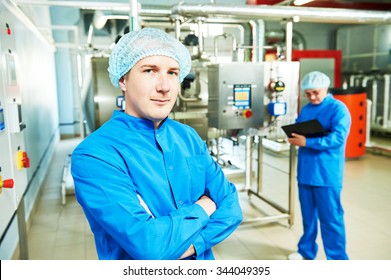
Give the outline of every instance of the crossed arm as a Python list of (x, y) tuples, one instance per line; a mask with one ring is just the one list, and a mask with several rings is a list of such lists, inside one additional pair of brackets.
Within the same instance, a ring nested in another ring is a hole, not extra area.
[[(216, 205), (212, 199), (205, 195), (204, 195), (200, 197), (200, 199), (194, 204), (197, 204), (201, 206), (205, 211), (209, 217), (216, 211)], [(195, 250), (194, 246), (192, 243), (190, 246), (183, 254), (179, 259), (183, 259), (193, 255), (196, 253)]]

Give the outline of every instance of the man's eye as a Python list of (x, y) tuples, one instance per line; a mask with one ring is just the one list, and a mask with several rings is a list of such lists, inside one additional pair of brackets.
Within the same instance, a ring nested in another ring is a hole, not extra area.
[(175, 76), (179, 75), (179, 72), (175, 71), (170, 71), (169, 74), (172, 75), (177, 75)]

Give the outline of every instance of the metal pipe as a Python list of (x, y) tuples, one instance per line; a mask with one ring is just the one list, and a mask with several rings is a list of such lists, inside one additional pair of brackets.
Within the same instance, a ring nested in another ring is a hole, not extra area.
[(264, 53), (264, 47), (265, 29), (265, 25), (263, 20), (257, 20), (255, 21), (250, 21), (250, 24), (252, 28), (252, 33), (254, 38), (253, 41), (253, 52), (252, 61), (255, 62), (259, 62), (263, 61)]
[[(319, 8), (284, 6), (252, 6), (248, 5), (240, 6), (218, 6), (214, 4), (193, 5), (180, 3), (167, 10), (159, 10), (166, 16), (173, 14), (179, 14), (185, 16), (204, 16), (206, 17), (220, 15), (224, 17), (231, 16), (237, 18), (272, 20), (281, 20), (298, 16), (301, 22), (335, 23), (336, 24), (387, 24), (391, 23), (391, 12), (387, 11), (378, 11), (330, 8)], [(74, 1), (60, 1), (38, 0), (13, 0), (18, 5), (25, 5), (34, 6), (38, 5), (71, 7), (83, 9), (117, 11), (129, 11), (129, 5), (125, 3)], [(154, 8), (144, 10), (144, 4), (140, 10), (140, 16), (145, 15), (146, 11), (153, 12)]]
[(185, 102), (196, 102), (201, 100), (200, 98), (196, 97), (184, 97), (183, 93), (181, 92), (184, 90), (180, 90), (178, 94), (178, 96), (180, 99), (181, 100)]
[(87, 39), (87, 44), (90, 48), (92, 46), (93, 34), (94, 29), (93, 22), (91, 22), (89, 26), (88, 34)]
[(390, 79), (391, 75), (389, 74), (385, 74), (384, 77), (384, 93), (383, 112), (383, 128), (388, 128), (389, 124), (389, 116), (390, 94)]
[(288, 19), (286, 23), (286, 60), (287, 62), (291, 62), (292, 60), (292, 41), (293, 35), (292, 37), (293, 31), (293, 21), (292, 19)]
[(234, 35), (230, 33), (225, 33), (218, 35), (214, 37), (214, 54), (216, 58), (216, 62), (217, 61), (218, 51), (218, 47), (217, 40), (222, 37), (225, 39), (228, 37), (230, 37), (232, 40), (232, 51), (235, 51), (236, 49), (237, 44), (236, 39)]
[(297, 156), (296, 146), (292, 145), (290, 145), (289, 160), (289, 202), (288, 200), (289, 224), (291, 226), (293, 226), (294, 222), (295, 212), (295, 207), (296, 191), (295, 187), (296, 179), (296, 173), (297, 159), (296, 154)]
[(324, 23), (347, 24), (384, 24), (391, 23), (391, 12), (372, 11), (348, 9), (324, 8), (319, 8), (283, 6), (219, 6), (206, 4), (194, 5), (180, 3), (172, 8), (173, 14), (178, 14), (189, 17), (196, 16), (214, 17), (218, 15), (223, 16), (231, 16), (237, 18), (245, 18), (269, 20), (280, 20), (294, 17), (298, 17), (300, 22), (315, 22)]
[(245, 156), (245, 188), (247, 189), (251, 189), (252, 187), (252, 150), (253, 136), (249, 135), (246, 136)]
[(241, 225), (243, 225), (251, 223), (262, 223), (260, 222), (269, 223), (278, 221), (282, 219), (289, 219), (289, 214), (277, 214), (279, 215), (260, 217), (252, 218), (248, 218), (244, 219)]
[(378, 84), (376, 79), (373, 79), (372, 90), (372, 100), (373, 104), (372, 111), (372, 124), (377, 124), (377, 115), (376, 117), (377, 111), (377, 106), (378, 88)]
[[(292, 47), (295, 47), (295, 49), (303, 50), (306, 49), (306, 42), (303, 35), (300, 33), (294, 30), (292, 30)], [(278, 40), (277, 41), (281, 42), (286, 38), (285, 31), (281, 29), (282, 30), (267, 30), (265, 34), (266, 40), (268, 40), (272, 39), (274, 41)]]
[[(125, 16), (125, 14), (129, 15), (129, 12), (131, 9), (128, 3), (108, 2), (98, 2), (90, 1), (92, 2), (82, 1), (60, 1), (38, 0), (13, 0), (19, 6), (36, 6), (59, 7), (63, 7), (76, 8), (84, 10), (107, 11), (113, 11), (122, 12)], [(166, 8), (165, 6), (147, 5), (142, 5), (142, 8), (139, 7), (139, 16), (168, 17), (172, 15), (171, 8)]]
[(129, 21), (130, 31), (131, 31), (140, 30), (139, 19), (138, 13), (139, 15), (139, 5), (137, 0), (130, 0), (130, 6)]
[(180, 38), (181, 25), (182, 17), (176, 16), (174, 17), (175, 29), (175, 37), (178, 41)]
[(260, 136), (258, 136), (258, 164), (257, 185), (257, 193), (261, 193), (263, 188), (263, 138)]
[(75, 8), (93, 10), (99, 10), (118, 11), (122, 11), (126, 12), (130, 10), (129, 4), (125, 3), (102, 2), (92, 1), (91, 2), (87, 1), (64, 1), (36, 0), (38, 1), (32, 0), (13, 0), (17, 5), (40, 6), (55, 6)]
[(204, 18), (202, 17), (197, 17), (196, 20), (198, 27), (198, 57), (201, 58), (204, 51), (204, 41), (202, 29), (202, 25), (204, 21)]

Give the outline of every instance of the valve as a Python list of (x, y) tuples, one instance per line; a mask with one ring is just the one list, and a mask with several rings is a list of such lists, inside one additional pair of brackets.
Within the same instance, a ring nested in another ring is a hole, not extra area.
[(23, 168), (29, 168), (30, 166), (30, 160), (27, 154), (27, 152), (23, 151), (18, 151), (18, 168), (19, 170)]
[(285, 85), (283, 81), (279, 80), (274, 84), (274, 90), (277, 92), (281, 92), (285, 90)]
[(279, 93), (284, 91), (285, 89), (285, 84), (284, 82), (280, 80), (274, 81), (273, 80), (269, 82), (268, 88), (271, 93), (275, 92)]
[(0, 193), (1, 193), (3, 188), (13, 188), (14, 186), (14, 181), (13, 179), (9, 179), (3, 180), (1, 176), (0, 177)]

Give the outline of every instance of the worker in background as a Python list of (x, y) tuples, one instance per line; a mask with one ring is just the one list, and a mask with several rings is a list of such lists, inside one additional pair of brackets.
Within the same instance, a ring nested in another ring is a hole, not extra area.
[(83, 209), (95, 238), (96, 249), (100, 259), (214, 259), (212, 247), (227, 238), (238, 226), (242, 220), (242, 214), (235, 186), (226, 179), (220, 167), (209, 154), (206, 145), (193, 128), (168, 118), (169, 114), (175, 103), (180, 89), (180, 84), (190, 71), (191, 59), (189, 52), (177, 39), (158, 29), (147, 28), (125, 34), (118, 42), (110, 55), (108, 71), (112, 84), (122, 90), (125, 96), (126, 107), (124, 111), (114, 111), (112, 118), (78, 145), (72, 155), (71, 170), (75, 185), (76, 197)]
[(316, 242), (319, 222), (324, 249), (327, 259), (336, 260), (344, 260), (349, 258), (346, 252), (346, 240), (344, 220), (344, 212), (341, 202), (341, 193), (342, 189), (345, 159), (345, 146), (351, 123), (351, 116), (346, 106), (340, 101), (335, 99), (328, 91), (330, 80), (328, 76), (317, 71), (306, 74), (301, 82), (301, 88), (309, 101), (302, 109), (298, 117), (297, 122), (307, 121), (313, 119), (318, 119), (327, 133), (323, 137), (307, 138), (302, 135), (295, 134), (287, 140), (291, 144), (299, 147), (298, 155), (297, 178), (303, 225), (303, 234), (298, 244), (298, 251), (287, 257), (292, 260), (315, 259), (318, 251), (318, 246)]

